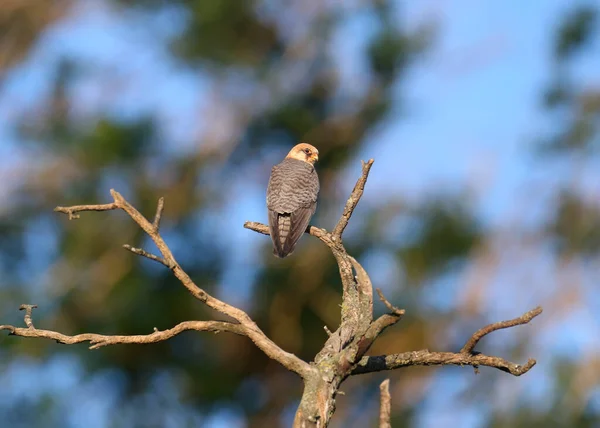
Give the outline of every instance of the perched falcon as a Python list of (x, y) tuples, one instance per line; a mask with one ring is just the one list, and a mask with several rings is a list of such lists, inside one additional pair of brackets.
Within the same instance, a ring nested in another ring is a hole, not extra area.
[(314, 165), (318, 158), (318, 149), (308, 144), (302, 143), (293, 147), (284, 160), (272, 168), (267, 190), (267, 204), (269, 220), (269, 229), (273, 244), (273, 251), (275, 256), (283, 258), (291, 254), (294, 250), (296, 244), (305, 231), (311, 218), (315, 211), (319, 189), (319, 180)]

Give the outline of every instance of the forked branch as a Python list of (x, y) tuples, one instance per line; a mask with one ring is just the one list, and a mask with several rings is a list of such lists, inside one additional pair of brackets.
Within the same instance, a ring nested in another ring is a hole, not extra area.
[(460, 351), (456, 353), (448, 352), (432, 352), (428, 350), (422, 350), (382, 356), (367, 356), (363, 357), (352, 373), (354, 375), (386, 370), (391, 370), (409, 366), (455, 365), (476, 367), (485, 366), (499, 369), (515, 376), (519, 376), (527, 372), (536, 364), (536, 360), (530, 358), (525, 365), (520, 365), (495, 356), (489, 356), (478, 352), (474, 352), (474, 348), (480, 339), (489, 334), (500, 329), (526, 324), (543, 312), (542, 308), (538, 307), (515, 319), (490, 324), (474, 333)]
[(185, 330), (210, 331), (225, 331), (243, 335), (251, 339), (267, 356), (303, 377), (307, 376), (312, 370), (309, 365), (294, 355), (283, 350), (265, 335), (247, 313), (212, 296), (194, 282), (178, 263), (159, 232), (159, 227), (164, 207), (164, 198), (159, 199), (153, 221), (149, 221), (120, 194), (111, 188), (111, 194), (114, 200), (112, 203), (95, 205), (80, 205), (67, 207), (57, 206), (54, 211), (66, 214), (70, 220), (79, 218), (79, 213), (86, 211), (107, 211), (120, 209), (126, 212), (131, 218), (152, 240), (162, 256), (154, 255), (142, 249), (125, 244), (124, 248), (133, 253), (147, 258), (167, 266), (194, 297), (213, 309), (233, 319), (236, 322), (206, 321), (187, 321), (162, 332), (156, 331), (148, 335), (126, 336), (107, 336), (89, 333), (70, 336), (54, 331), (34, 329), (31, 323), (31, 307), (28, 307), (25, 319), (28, 328), (20, 328), (9, 325), (2, 325), (1, 329), (10, 331), (12, 335), (27, 337), (50, 338), (66, 344), (73, 344), (88, 341), (92, 344), (92, 348), (121, 343), (152, 343), (165, 340)]
[(145, 344), (161, 342), (171, 338), (185, 331), (191, 330), (200, 331), (208, 331), (216, 333), (225, 332), (234, 333), (240, 335), (245, 335), (244, 329), (240, 324), (224, 321), (184, 321), (169, 329), (160, 331), (156, 328), (153, 333), (145, 335), (103, 335), (92, 333), (87, 333), (70, 336), (55, 331), (36, 329), (32, 327), (24, 328), (15, 327), (10, 325), (0, 325), (0, 330), (8, 330), (10, 335), (14, 335), (23, 337), (52, 339), (62, 344), (75, 344), (85, 342), (90, 342), (90, 349), (97, 349), (104, 346), (120, 344)]
[(475, 332), (459, 352), (467, 354), (471, 354), (479, 341), (485, 336), (495, 331), (529, 323), (534, 318), (542, 313), (543, 309), (539, 306), (512, 320), (503, 321), (490, 324), (482, 328)]

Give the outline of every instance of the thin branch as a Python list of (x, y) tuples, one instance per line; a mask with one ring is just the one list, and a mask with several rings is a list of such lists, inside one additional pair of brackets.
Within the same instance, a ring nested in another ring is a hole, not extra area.
[(459, 365), (462, 366), (486, 366), (498, 369), (511, 374), (515, 376), (519, 376), (527, 372), (536, 364), (536, 360), (530, 358), (525, 365), (516, 364), (499, 357), (491, 356), (480, 354), (475, 355), (462, 353), (440, 352), (431, 352), (427, 350), (421, 350), (396, 354), (379, 356), (364, 356), (357, 365), (351, 374), (355, 375), (395, 369), (411, 366)]
[(389, 390), (390, 379), (385, 379), (380, 385), (380, 405), (379, 424), (379, 428), (391, 428), (391, 396)]
[(463, 347), (460, 352), (469, 354), (472, 353), (478, 342), (486, 335), (498, 330), (512, 327), (529, 323), (532, 319), (541, 314), (543, 309), (539, 306), (517, 318), (510, 320), (493, 323), (482, 328), (475, 332)]
[(396, 324), (402, 317), (402, 315), (384, 314), (372, 322), (367, 331), (365, 335), (366, 338), (370, 338), (372, 342), (387, 328), (392, 326)]
[(374, 161), (375, 160), (371, 159), (366, 162), (362, 161), (362, 174), (356, 183), (350, 197), (347, 201), (340, 219), (332, 232), (333, 237), (337, 240), (340, 240), (343, 233), (353, 213), (363, 194), (365, 185), (368, 178), (369, 172)]
[(160, 197), (158, 201), (157, 208), (154, 219), (153, 224), (155, 231), (157, 232), (159, 231), (160, 223), (164, 207), (164, 197)]
[(184, 321), (170, 329), (160, 331), (156, 330), (148, 335), (103, 335), (92, 333), (87, 333), (70, 336), (55, 331), (15, 327), (11, 325), (0, 325), (0, 330), (8, 330), (10, 335), (25, 337), (53, 339), (62, 344), (75, 344), (85, 342), (90, 342), (90, 349), (97, 349), (104, 346), (120, 344), (145, 344), (161, 342), (171, 338), (187, 330), (206, 331), (210, 331), (216, 333), (225, 332), (229, 332), (241, 335), (245, 335), (244, 328), (239, 324), (223, 321)]
[(385, 329), (394, 325), (401, 319), (404, 312), (400, 315), (392, 314), (384, 314), (375, 320), (371, 322), (361, 340), (358, 341), (360, 352), (357, 359), (362, 357), (368, 350)]
[(394, 306), (386, 299), (381, 290), (381, 289), (377, 288), (376, 291), (380, 299), (392, 314), (399, 317), (403, 316), (405, 314), (405, 310), (404, 309), (400, 309)]
[(378, 287), (376, 290), (380, 299), (385, 305), (391, 313), (382, 315), (371, 323), (365, 335), (365, 339), (371, 340), (371, 343), (387, 328), (395, 324), (400, 320), (401, 320), (405, 313), (405, 309), (400, 309), (394, 306), (386, 299), (381, 290)]
[(472, 336), (459, 353), (445, 352), (431, 352), (427, 350), (408, 352), (385, 356), (366, 356), (361, 359), (352, 374), (360, 374), (386, 370), (391, 370), (407, 366), (454, 365), (468, 365), (476, 368), (481, 365), (496, 368), (514, 375), (519, 376), (530, 370), (537, 362), (533, 359), (529, 359), (525, 365), (516, 364), (499, 357), (491, 356), (473, 352), (474, 347), (482, 337), (494, 331), (527, 323), (537, 316), (542, 313), (542, 308), (538, 307), (515, 319), (491, 324), (479, 330)]
[[(266, 225), (259, 222), (255, 222), (247, 221), (244, 224), (244, 228), (255, 231), (255, 232), (266, 235), (270, 235), (269, 227)], [(310, 227), (309, 225), (308, 230), (310, 230), (311, 226)], [(305, 233), (309, 233), (311, 232), (307, 232)]]
[(35, 329), (32, 319), (32, 309), (37, 308), (39, 306), (35, 305), (22, 304), (21, 306), (20, 304), (19, 310), (25, 310), (26, 312), (24, 316), (24, 321), (28, 328), (31, 329)]
[(56, 206), (53, 211), (67, 214), (69, 219), (70, 220), (77, 219), (81, 217), (76, 212), (89, 211), (106, 211), (118, 209), (119, 208), (118, 203), (115, 202), (107, 204), (87, 205), (81, 205), (68, 207)]
[[(323, 242), (328, 246), (331, 247), (336, 244), (331, 240), (331, 234), (324, 229), (318, 228), (309, 224), (305, 232), (319, 239)], [(270, 235), (269, 228), (267, 225), (259, 222), (246, 221), (243, 226), (247, 229), (251, 230), (264, 235)]]
[(236, 320), (243, 328), (243, 333), (252, 340), (254, 344), (270, 358), (280, 363), (285, 367), (303, 377), (307, 376), (314, 371), (310, 365), (294, 355), (283, 350), (265, 335), (247, 313), (212, 296), (196, 284), (176, 261), (171, 251), (159, 233), (157, 226), (160, 220), (164, 203), (159, 200), (155, 220), (156, 224), (151, 223), (119, 193), (112, 188), (110, 192), (114, 200), (113, 204), (95, 205), (85, 205), (70, 207), (57, 207), (55, 211), (68, 214), (70, 219), (74, 218), (73, 213), (83, 211), (104, 211), (114, 209), (123, 209), (131, 218), (152, 240), (162, 255), (162, 260), (156, 255), (157, 261), (143, 250), (135, 251), (135, 253), (159, 262), (168, 266), (186, 289), (196, 298), (211, 308)]
[(156, 255), (149, 253), (142, 249), (133, 247), (125, 243), (122, 247), (133, 253), (137, 255), (139, 255), (162, 264), (168, 268), (171, 269), (171, 267), (164, 258), (156, 256)]

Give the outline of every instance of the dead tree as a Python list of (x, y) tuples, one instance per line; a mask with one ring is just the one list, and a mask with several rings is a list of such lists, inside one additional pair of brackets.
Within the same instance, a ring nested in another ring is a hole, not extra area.
[[(543, 311), (540, 306), (517, 318), (488, 325), (475, 332), (458, 352), (437, 352), (422, 350), (377, 356), (366, 355), (372, 344), (385, 329), (397, 323), (406, 312), (391, 304), (377, 288), (377, 294), (389, 312), (373, 320), (373, 288), (367, 273), (358, 261), (346, 252), (342, 239), (343, 233), (363, 193), (373, 160), (362, 163), (362, 173), (345, 205), (342, 215), (332, 232), (313, 226), (307, 227), (307, 233), (317, 238), (329, 248), (338, 264), (342, 287), (341, 323), (333, 333), (325, 328), (329, 337), (313, 361), (307, 362), (282, 349), (265, 334), (246, 312), (212, 296), (198, 286), (179, 264), (158, 231), (164, 206), (163, 197), (159, 200), (154, 219), (150, 221), (124, 199), (117, 191), (111, 190), (113, 202), (99, 205), (83, 205), (55, 208), (56, 212), (67, 214), (70, 220), (78, 218), (80, 212), (122, 210), (152, 239), (160, 252), (160, 256), (128, 245), (122, 246), (131, 252), (162, 264), (169, 268), (191, 295), (213, 309), (229, 317), (230, 321), (186, 321), (164, 331), (156, 330), (146, 335), (105, 335), (87, 333), (70, 336), (54, 331), (35, 328), (32, 318), (32, 310), (37, 305), (21, 305), (20, 310), (26, 310), (24, 320), (26, 328), (0, 324), (0, 330), (8, 330), (10, 335), (25, 337), (53, 339), (62, 344), (90, 343), (90, 350), (110, 345), (154, 343), (166, 340), (186, 330), (229, 332), (247, 337), (270, 358), (280, 363), (287, 369), (299, 375), (304, 383), (304, 392), (294, 420), (294, 427), (326, 427), (334, 413), (336, 396), (343, 381), (350, 376), (411, 366), (451, 365), (472, 366), (476, 369), (480, 366), (494, 367), (518, 377), (528, 371), (537, 363), (533, 358), (523, 365), (474, 351), (479, 340), (493, 331), (528, 323)], [(390, 402), (388, 384), (381, 385), (381, 399), (380, 426), (389, 426)], [(244, 228), (268, 235), (268, 227), (262, 223), (246, 222)]]

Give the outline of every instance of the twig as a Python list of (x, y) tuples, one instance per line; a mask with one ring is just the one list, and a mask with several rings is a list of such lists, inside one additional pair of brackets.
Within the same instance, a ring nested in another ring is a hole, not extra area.
[(385, 379), (380, 385), (380, 405), (379, 424), (379, 428), (391, 428), (391, 396), (389, 390), (390, 379)]
[(35, 305), (22, 304), (21, 306), (20, 304), (19, 310), (25, 310), (26, 312), (24, 316), (24, 321), (28, 328), (31, 329), (35, 329), (32, 319), (32, 309), (37, 308), (39, 306)]
[(362, 161), (362, 174), (356, 183), (350, 197), (347, 201), (340, 219), (336, 225), (332, 233), (333, 237), (337, 240), (340, 240), (343, 233), (348, 224), (353, 213), (363, 194), (365, 185), (368, 178), (369, 172), (374, 161), (375, 160), (371, 159), (366, 162)]
[(402, 318), (405, 313), (405, 309), (400, 309), (392, 305), (385, 297), (378, 287), (376, 290), (379, 296), (382, 301), (390, 311), (391, 313), (382, 315), (371, 323), (364, 338), (372, 342), (387, 328), (397, 323)]
[(162, 264), (168, 268), (172, 268), (167, 262), (164, 258), (156, 256), (156, 255), (149, 253), (142, 249), (133, 247), (127, 244), (123, 244), (123, 248), (124, 248), (135, 254), (142, 256)]
[(398, 316), (402, 316), (406, 313), (404, 309), (400, 309), (394, 306), (386, 299), (381, 290), (381, 289), (377, 288), (376, 291), (380, 299), (392, 314)]
[[(310, 224), (305, 232), (312, 236), (316, 237), (326, 244), (327, 246), (331, 247), (335, 245), (331, 238), (331, 234), (324, 229), (318, 228)], [(270, 235), (269, 228), (267, 225), (259, 222), (246, 221), (243, 226), (247, 229), (251, 230), (264, 235)]]
[(81, 217), (74, 213), (85, 211), (106, 211), (118, 209), (120, 207), (114, 202), (109, 204), (89, 205), (82, 205), (67, 207), (58, 206), (53, 210), (56, 212), (64, 213), (68, 215), (69, 220), (77, 219)]
[(529, 323), (534, 318), (542, 313), (543, 309), (539, 306), (534, 309), (525, 313), (521, 316), (514, 319), (490, 324), (476, 331), (462, 348), (460, 352), (469, 354), (472, 353), (478, 342), (486, 335), (498, 330)]
[(396, 324), (402, 317), (403, 313), (399, 315), (391, 314), (384, 314), (372, 322), (370, 326), (365, 335), (365, 337), (373, 341), (387, 328), (392, 326)]
[(20, 328), (9, 325), (0, 325), (0, 330), (8, 330), (10, 335), (25, 337), (53, 339), (62, 344), (75, 344), (85, 342), (90, 342), (90, 349), (97, 349), (104, 346), (120, 344), (145, 344), (161, 342), (171, 338), (183, 332), (188, 330), (220, 332), (229, 332), (241, 335), (245, 335), (244, 328), (239, 324), (223, 321), (184, 321), (170, 329), (159, 331), (155, 328), (154, 332), (147, 335), (103, 335), (92, 333), (87, 333), (70, 336), (54, 331), (29, 328)]
[(154, 228), (157, 233), (159, 230), (161, 217), (163, 212), (164, 206), (164, 197), (160, 197), (158, 201), (157, 208), (153, 223)]

